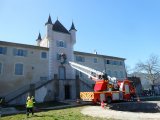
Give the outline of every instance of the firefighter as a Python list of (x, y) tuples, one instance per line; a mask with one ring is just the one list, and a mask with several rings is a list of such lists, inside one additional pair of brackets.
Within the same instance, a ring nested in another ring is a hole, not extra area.
[(32, 97), (31, 99), (28, 95), (26, 103), (27, 114), (26, 112), (28, 118), (30, 111), (32, 114), (33, 115), (34, 115), (33, 106), (34, 103), (33, 102)]

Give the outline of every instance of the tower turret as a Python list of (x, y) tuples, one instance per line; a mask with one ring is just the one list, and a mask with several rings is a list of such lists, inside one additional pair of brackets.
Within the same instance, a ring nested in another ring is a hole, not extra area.
[(39, 45), (40, 47), (40, 43), (42, 39), (41, 36), (40, 32), (37, 39), (36, 39), (38, 47)]
[(49, 14), (48, 20), (45, 24), (47, 30), (46, 35), (47, 38), (51, 38), (52, 30), (52, 26), (53, 26), (51, 18), (51, 16)]
[(74, 45), (76, 42), (76, 33), (77, 29), (76, 31), (73, 21), (71, 27), (69, 31), (71, 35), (71, 39)]

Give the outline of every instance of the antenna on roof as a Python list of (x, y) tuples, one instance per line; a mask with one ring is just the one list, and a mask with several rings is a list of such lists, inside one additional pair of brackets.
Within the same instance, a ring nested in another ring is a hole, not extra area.
[(94, 54), (97, 54), (97, 52), (98, 51), (94, 50)]

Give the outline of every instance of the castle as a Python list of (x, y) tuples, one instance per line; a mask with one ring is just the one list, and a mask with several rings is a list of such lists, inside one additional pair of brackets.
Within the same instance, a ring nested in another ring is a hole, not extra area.
[(74, 46), (76, 42), (76, 31), (73, 21), (69, 30), (64, 27), (58, 19), (53, 23), (50, 15), (48, 20), (45, 24), (46, 28), (46, 35), (42, 38), (40, 32), (37, 39), (37, 45), (29, 45), (17, 43), (8, 42), (4, 41), (0, 41), (0, 97), (4, 97), (7, 102), (11, 104), (24, 104), (26, 97), (29, 93), (35, 96), (36, 101), (41, 102), (55, 100), (75, 99), (79, 97), (79, 91), (92, 91), (92, 85), (94, 82), (88, 79), (87, 76), (78, 71), (74, 70), (68, 63), (69, 61), (73, 61), (78, 63), (95, 69), (101, 71), (105, 71), (108, 75), (116, 77), (122, 80), (126, 78), (125, 63), (125, 58), (116, 57), (112, 56), (102, 55), (95, 53), (89, 53), (74, 51)]

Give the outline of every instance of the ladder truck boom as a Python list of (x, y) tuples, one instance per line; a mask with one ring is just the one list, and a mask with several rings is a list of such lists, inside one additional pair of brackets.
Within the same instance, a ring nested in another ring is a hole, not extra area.
[(103, 73), (99, 71), (93, 69), (79, 64), (74, 62), (71, 62), (70, 60), (69, 64), (72, 65), (70, 66), (77, 70), (87, 75), (88, 75), (88, 77), (93, 79), (95, 81), (100, 80), (98, 78), (101, 76), (103, 76)]
[(70, 66), (77, 70), (87, 75), (89, 75), (87, 76), (96, 82), (94, 87), (94, 91), (102, 91), (107, 89), (107, 85), (110, 84), (114, 85), (116, 82), (116, 78), (114, 77), (107, 76), (105, 73), (98, 71), (89, 67), (87, 67), (83, 65), (77, 64), (79, 63), (71, 62), (70, 60), (69, 64), (72, 65)]

